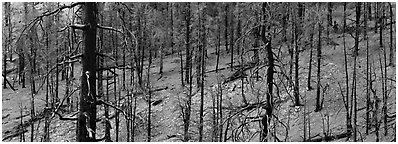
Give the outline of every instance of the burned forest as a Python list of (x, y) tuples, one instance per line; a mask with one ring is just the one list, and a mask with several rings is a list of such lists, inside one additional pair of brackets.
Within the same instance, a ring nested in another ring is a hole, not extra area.
[(396, 142), (396, 2), (391, 2), (2, 2), (2, 53), (1, 58), (2, 86), (2, 142), (8, 142)]

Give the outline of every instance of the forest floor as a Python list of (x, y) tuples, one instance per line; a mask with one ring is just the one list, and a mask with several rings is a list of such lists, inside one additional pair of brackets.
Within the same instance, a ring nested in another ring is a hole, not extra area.
[[(304, 113), (310, 120), (310, 131), (307, 137), (314, 139), (341, 134), (345, 132), (345, 109), (340, 92), (339, 83), (344, 90), (345, 81), (343, 44), (342, 38), (331, 34), (331, 39), (340, 45), (335, 47), (323, 45), (322, 84), (324, 102), (322, 111), (314, 113), (316, 90), (307, 91), (306, 86), (309, 58), (309, 48), (300, 54), (300, 90), (301, 100), (305, 106), (299, 107), (293, 107), (291, 91), (287, 90), (279, 96), (281, 102), (278, 107), (275, 113), (286, 126), (277, 126), (273, 133), (283, 141), (303, 141)], [(165, 142), (181, 141), (183, 134), (183, 125), (180, 104), (187, 94), (187, 89), (181, 86), (180, 73), (180, 60), (177, 54), (165, 56), (164, 63), (164, 71), (163, 75), (158, 75), (159, 63), (157, 59), (151, 69), (151, 84), (153, 88), (167, 87), (167, 89), (155, 92), (152, 98), (156, 100), (163, 100), (160, 104), (152, 107), (152, 141), (161, 141)], [(3, 141), (20, 141), (21, 136), (13, 134), (24, 134), (26, 141), (30, 141), (30, 89), (27, 83), (27, 88), (16, 87), (17, 91), (2, 89), (2, 135)], [(373, 127), (368, 134), (365, 134), (365, 114), (366, 83), (365, 79), (366, 65), (366, 50), (361, 48), (358, 59), (358, 121), (359, 141), (375, 141), (375, 131)], [(214, 72), (206, 73), (205, 96), (205, 107), (204, 141), (211, 141), (212, 127), (212, 97), (216, 94), (217, 83), (234, 73), (228, 68), (223, 70), (218, 75)], [(51, 141), (75, 141), (76, 121), (60, 121), (57, 116), (52, 119), (50, 131)], [(241, 80), (236, 80), (223, 85), (223, 106), (235, 108), (243, 105), (240, 94)], [(138, 125), (134, 141), (146, 141), (146, 119), (148, 104), (143, 99), (144, 95), (139, 95), (137, 100)], [(190, 132), (192, 141), (197, 141), (200, 92), (194, 84), (192, 103), (192, 112)], [(396, 97), (395, 82), (396, 68), (387, 66), (388, 77), (395, 81), (389, 81), (388, 113), (394, 116), (396, 112)], [(387, 135), (384, 136), (384, 124), (380, 124), (380, 141), (392, 141), (396, 134), (396, 117), (389, 118)], [(377, 48), (377, 42), (370, 42), (371, 55), (374, 59), (374, 69), (378, 79), (380, 79), (380, 65), (378, 59), (382, 49)], [(45, 91), (41, 90), (35, 97), (35, 105), (36, 113), (40, 114), (44, 108)], [(215, 69), (216, 57), (214, 48), (209, 48), (206, 71)], [(36, 120), (35, 125), (35, 141), (40, 141), (43, 135), (44, 120)], [(254, 103), (256, 98), (255, 89), (248, 88), (250, 80), (246, 80), (244, 84), (245, 93), (249, 102)], [(126, 123), (124, 117), (120, 114), (119, 141), (126, 141)], [(230, 57), (221, 46), (220, 68), (229, 67)], [(104, 123), (98, 122), (97, 138), (103, 136)], [(61, 99), (65, 92), (65, 81), (60, 81), (59, 91)], [(348, 56), (348, 65), (350, 77), (352, 77), (353, 57)], [(115, 142), (116, 131), (114, 119), (112, 119), (111, 137)], [(259, 130), (259, 125), (252, 123), (247, 131), (254, 133)], [(315, 72), (315, 63), (314, 59), (312, 73), (313, 73), (311, 86), (316, 89)], [(253, 134), (252, 138), (239, 141), (258, 141), (258, 134)], [(347, 47), (354, 46), (353, 39), (347, 37)], [(374, 83), (378, 94), (381, 90), (381, 83)], [(99, 117), (103, 116), (103, 106), (98, 106)], [(369, 31), (370, 39), (376, 39), (377, 34)], [(80, 66), (76, 65), (75, 76), (80, 73)], [(253, 82), (259, 86), (263, 84), (262, 80)], [(345, 141), (348, 139), (344, 138), (332, 141)], [(230, 123), (231, 127), (238, 126), (234, 123)], [(230, 113), (224, 113), (224, 117), (228, 117)], [(23, 129), (19, 124), (24, 121)], [(126, 91), (122, 91), (121, 95), (126, 95)], [(77, 99), (78, 91), (73, 97)], [(255, 116), (253, 112), (246, 115)], [(363, 41), (360, 47), (365, 47)], [(66, 112), (63, 114), (70, 114), (74, 112)], [(232, 129), (229, 133), (237, 132)], [(119, 82), (118, 89), (122, 89)], [(226, 141), (233, 141), (232, 138)]]

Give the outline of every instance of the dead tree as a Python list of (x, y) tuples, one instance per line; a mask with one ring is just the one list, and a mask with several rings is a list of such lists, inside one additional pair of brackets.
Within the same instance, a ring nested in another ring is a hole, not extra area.
[(83, 22), (85, 25), (83, 29), (83, 39), (84, 45), (82, 61), (82, 67), (81, 88), (81, 94), (80, 99), (78, 119), (77, 126), (77, 141), (95, 141), (96, 119), (96, 71), (97, 67), (96, 60), (96, 47), (97, 17), (97, 7), (96, 3), (87, 2), (82, 5), (83, 11)]

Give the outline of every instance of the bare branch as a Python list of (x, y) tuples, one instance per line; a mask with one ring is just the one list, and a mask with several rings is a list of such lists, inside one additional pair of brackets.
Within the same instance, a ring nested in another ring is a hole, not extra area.
[(54, 114), (54, 113), (58, 113), (58, 111), (63, 104), (65, 100), (73, 95), (78, 89), (79, 88), (75, 89), (69, 94), (70, 95), (65, 96), (61, 102), (61, 104), (60, 102), (54, 111), (53, 115), (52, 116), (53, 118)]
[(88, 28), (88, 25), (78, 24), (75, 24), (68, 26), (72, 28), (74, 29), (77, 29), (84, 30)]
[[(43, 77), (46, 79), (48, 79), (48, 75), (50, 75), (53, 70), (57, 68), (56, 67), (59, 65), (62, 65), (68, 63), (73, 63), (79, 61), (79, 59), (75, 59), (77, 60), (61, 61), (63, 62), (58, 63), (51, 68), (47, 73), (42, 76)], [(36, 93), (39, 92), (40, 88), (41, 90), (44, 85), (46, 81), (43, 81), (40, 86), (36, 92)]]
[(116, 60), (112, 57), (105, 54), (96, 52), (96, 53), (98, 56), (107, 57), (114, 61)]
[(40, 16), (38, 17), (41, 18), (47, 16), (49, 16), (53, 14), (58, 13), (64, 9), (68, 8), (72, 8), (78, 5), (82, 5), (85, 3), (83, 2), (76, 2), (78, 3), (74, 3), (70, 5), (65, 5), (61, 7), (50, 12), (46, 12), (44, 13)]
[(16, 42), (20, 42), (19, 41), (23, 34), (29, 26), (30, 27), (33, 23), (33, 25), (44, 17), (49, 16), (53, 14), (58, 13), (64, 9), (68, 8), (72, 8), (78, 5), (81, 5), (85, 3), (83, 2), (76, 2), (78, 3), (74, 3), (70, 5), (65, 5), (61, 7), (50, 12), (48, 12), (48, 11), (44, 13), (40, 16), (38, 16), (27, 25), (24, 28), (16, 41)]
[(76, 54), (78, 55), (71, 56), (67, 56), (67, 58), (72, 59), (74, 59), (82, 57), (82, 54)]
[(122, 31), (111, 27), (108, 27), (97, 25), (97, 28), (108, 30), (115, 31), (120, 33), (124, 33)]
[(119, 75), (117, 73), (112, 70), (112, 68), (98, 68), (97, 71), (101, 71), (108, 70), (109, 71), (116, 76)]
[(389, 80), (393, 82), (395, 82), (397, 81), (391, 78), (387, 78), (387, 80)]
[[(54, 113), (58, 115), (60, 120), (74, 120), (72, 121), (77, 120), (79, 119), (76, 117), (64, 117), (60, 114), (57, 112)], [(71, 115), (75, 115), (77, 114), (73, 114)], [(79, 111), (75, 112), (78, 113), (78, 112)]]
[(122, 2), (118, 2), (121, 4), (126, 7), (126, 9), (131, 13), (129, 14), (134, 14), (133, 10), (131, 9), (133, 8), (131, 8), (124, 3)]
[(66, 26), (61, 29), (56, 32), (61, 32), (65, 31), (68, 27), (69, 26)]
[(105, 102), (102, 100), (97, 100), (97, 105), (103, 104), (111, 107), (117, 110), (118, 111), (119, 111), (124, 115), (127, 120), (132, 120), (131, 117), (128, 116), (126, 112), (116, 106), (113, 105)]

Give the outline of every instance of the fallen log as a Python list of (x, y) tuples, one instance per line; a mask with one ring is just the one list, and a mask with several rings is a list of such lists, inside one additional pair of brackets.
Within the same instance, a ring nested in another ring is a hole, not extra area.
[(9, 139), (20, 135), (29, 131), (25, 129), (26, 130), (21, 130), (23, 131), (19, 130), (12, 134), (4, 137), (3, 140), (3, 141)]
[[(151, 93), (161, 91), (168, 89), (168, 86), (165, 87), (157, 88), (150, 91)], [(140, 95), (144, 93), (141, 91), (139, 92), (134, 92), (133, 95)]]
[(209, 73), (214, 72), (218, 70), (219, 71), (229, 68), (230, 67), (222, 67), (224, 68), (215, 69), (207, 71), (204, 73)]
[(307, 140), (310, 142), (318, 142), (327, 141), (331, 141), (344, 138), (351, 136), (352, 135), (346, 132), (344, 133), (343, 133), (331, 136), (327, 136), (313, 139)]
[(156, 100), (152, 102), (152, 105), (155, 106), (161, 103), (162, 102), (164, 101), (161, 99), (160, 100)]
[(238, 79), (245, 78), (247, 77), (247, 75), (244, 70), (239, 70), (237, 71), (230, 76), (224, 80), (223, 84), (228, 83), (232, 81), (234, 81)]

